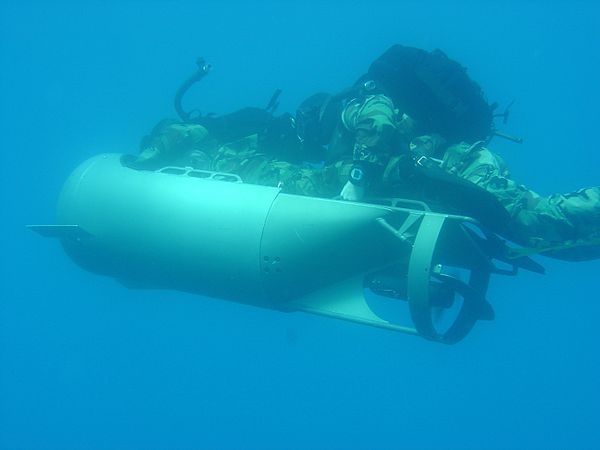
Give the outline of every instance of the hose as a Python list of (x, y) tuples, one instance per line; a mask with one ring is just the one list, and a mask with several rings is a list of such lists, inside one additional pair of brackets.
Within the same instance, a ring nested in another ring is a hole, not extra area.
[(175, 95), (174, 104), (175, 109), (179, 117), (185, 122), (189, 121), (190, 119), (191, 112), (184, 111), (182, 104), (182, 98), (192, 85), (200, 80), (212, 69), (211, 65), (205, 62), (204, 58), (200, 57), (196, 61), (198, 68), (198, 70), (180, 86)]

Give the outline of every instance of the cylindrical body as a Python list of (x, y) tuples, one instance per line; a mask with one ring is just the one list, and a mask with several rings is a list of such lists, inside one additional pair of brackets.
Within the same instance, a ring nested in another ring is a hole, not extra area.
[(402, 257), (399, 241), (377, 223), (376, 219), (393, 215), (395, 210), (385, 207), (282, 194), (278, 188), (245, 184), (230, 178), (209, 177), (205, 172), (183, 170), (178, 173), (153, 172), (133, 170), (122, 165), (118, 154), (103, 154), (90, 159), (77, 168), (67, 181), (60, 198), (58, 214), (59, 224), (77, 225), (91, 236), (63, 242), (68, 252), (83, 268), (114, 277), (131, 286), (175, 289), (286, 310), (288, 302), (319, 288), (387, 264)]

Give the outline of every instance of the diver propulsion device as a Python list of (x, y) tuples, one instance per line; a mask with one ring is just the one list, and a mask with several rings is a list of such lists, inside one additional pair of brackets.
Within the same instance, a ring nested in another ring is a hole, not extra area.
[(526, 258), (510, 260), (511, 270), (498, 269), (496, 259), (502, 260), (502, 243), (469, 217), (431, 212), (425, 203), (392, 199), (375, 204), (359, 203), (287, 194), (279, 188), (244, 183), (237, 175), (169, 166), (155, 171), (140, 171), (124, 166), (120, 154), (100, 154), (81, 164), (66, 181), (59, 199), (56, 225), (30, 225), (31, 229), (45, 236), (58, 238), (69, 256), (85, 270), (115, 278), (129, 288), (173, 289), (286, 312), (301, 311), (420, 336), (433, 341), (451, 344), (464, 338), (478, 320), (493, 319), (493, 311), (485, 297), (491, 273), (514, 274)]

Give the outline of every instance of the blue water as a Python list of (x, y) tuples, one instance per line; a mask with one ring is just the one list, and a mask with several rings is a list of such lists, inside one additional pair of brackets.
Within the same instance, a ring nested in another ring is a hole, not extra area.
[(546, 276), (524, 273), (515, 278), (494, 277), (489, 294), (497, 320), (478, 324), (470, 336), (456, 346), (444, 346), (413, 337), (302, 314), (285, 314), (173, 292), (128, 290), (112, 280), (83, 272), (68, 259), (57, 242), (34, 235), (22, 226), (28, 223), (53, 223), (55, 204), (62, 182), (79, 162), (102, 151), (135, 152), (140, 138), (162, 117), (174, 116), (172, 100), (175, 89), (194, 69), (195, 57), (204, 56), (215, 69), (186, 99), (186, 104), (222, 114), (247, 105), (264, 106), (275, 88), (283, 88), (280, 111), (290, 110), (315, 91), (335, 91), (352, 83), (374, 58), (395, 42), (430, 49), (438, 47), (467, 67), (491, 99), (504, 105), (516, 98), (509, 124), (501, 129), (525, 137), (521, 146), (497, 140), (491, 146), (505, 157), (515, 178), (545, 195), (599, 183), (598, 106), (600, 102), (600, 7), (594, 2), (266, 2), (10, 2), (0, 4), (0, 113), (2, 238), (0, 312), (0, 447), (8, 449), (174, 449), (313, 449), (593, 449), (600, 443), (598, 321), (600, 310), (598, 279), (600, 262), (566, 263), (538, 258), (548, 268)]

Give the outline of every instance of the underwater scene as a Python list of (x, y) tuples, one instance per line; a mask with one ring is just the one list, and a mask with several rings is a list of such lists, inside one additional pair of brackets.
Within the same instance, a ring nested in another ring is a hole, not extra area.
[(596, 351), (600, 261), (600, 147), (597, 141), (600, 95), (600, 5), (591, 1), (313, 1), (19, 1), (0, 3), (0, 106), (3, 212), (0, 307), (0, 449), (595, 449), (599, 444), (600, 357)]

